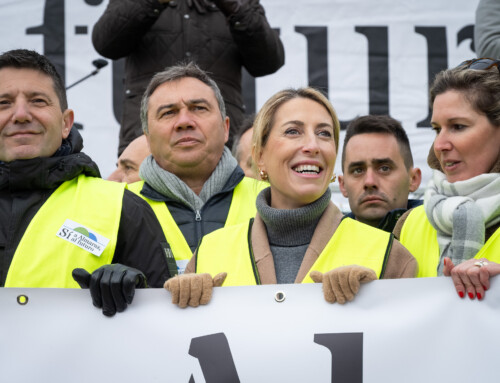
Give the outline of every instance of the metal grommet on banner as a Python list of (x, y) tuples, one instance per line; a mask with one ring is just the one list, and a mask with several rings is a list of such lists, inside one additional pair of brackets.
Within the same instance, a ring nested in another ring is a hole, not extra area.
[(279, 291), (275, 293), (275, 298), (276, 302), (280, 303), (284, 301), (286, 297), (285, 298), (285, 293), (281, 291)]
[(19, 295), (18, 297), (17, 295), (17, 300), (18, 304), (22, 305), (26, 305), (27, 304), (29, 299), (28, 296), (24, 295)]

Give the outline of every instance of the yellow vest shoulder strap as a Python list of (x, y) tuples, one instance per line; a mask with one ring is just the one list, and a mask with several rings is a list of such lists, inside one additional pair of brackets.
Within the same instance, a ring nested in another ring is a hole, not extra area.
[(177, 224), (173, 218), (165, 202), (161, 201), (155, 201), (146, 197), (140, 193), (144, 185), (144, 181), (140, 181), (135, 183), (128, 185), (129, 189), (147, 201), (152, 208), (161, 226), (166, 239), (171, 249), (177, 264), (178, 270), (182, 273), (192, 255), (192, 252), (189, 246)]
[(196, 273), (209, 273), (213, 276), (221, 272), (227, 272), (227, 276), (224, 282), (224, 286), (236, 286), (261, 284), (250, 243), (250, 236), (253, 219), (248, 222), (223, 228), (204, 236), (196, 253)]
[(419, 267), (417, 277), (433, 277), (437, 276), (437, 269), (439, 261), (439, 246), (437, 240), (437, 233), (428, 220), (423, 205), (415, 208), (411, 211), (403, 225), (400, 237), (400, 241), (410, 252), (417, 260)]
[[(374, 270), (378, 277), (383, 277), (385, 267), (390, 251), (392, 247), (393, 235), (367, 225), (361, 223), (350, 218), (344, 218), (341, 223), (311, 268), (311, 271), (316, 270), (324, 272), (343, 266), (350, 265), (360, 265)], [(311, 283), (313, 282), (309, 275), (304, 278), (303, 283)]]
[(65, 182), (57, 188), (42, 206), (29, 224), (15, 252), (6, 280), (6, 287), (68, 287), (77, 288), (78, 284), (71, 278), (73, 268), (80, 267), (90, 272), (101, 266), (112, 262), (115, 250), (123, 200), (124, 184), (81, 175), (73, 180)]
[(225, 223), (225, 227), (241, 223), (246, 223), (251, 218), (255, 217), (256, 211), (256, 199), (259, 192), (270, 185), (266, 183), (249, 177), (244, 177), (234, 189), (231, 203), (227, 218)]

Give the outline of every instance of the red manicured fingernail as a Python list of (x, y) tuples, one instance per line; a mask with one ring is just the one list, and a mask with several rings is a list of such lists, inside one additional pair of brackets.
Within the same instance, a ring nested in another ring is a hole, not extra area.
[(443, 263), (445, 267), (446, 265), (446, 259), (443, 259)]
[(487, 289), (484, 285), (482, 286), (485, 291), (487, 291)]
[(468, 295), (470, 299), (474, 299), (474, 294), (471, 292), (469, 292)]
[(479, 301), (480, 300), (482, 299), (482, 295), (479, 293), (477, 293), (477, 297)]
[(460, 291), (459, 290), (458, 295), (461, 297), (459, 298), (464, 298), (464, 292)]

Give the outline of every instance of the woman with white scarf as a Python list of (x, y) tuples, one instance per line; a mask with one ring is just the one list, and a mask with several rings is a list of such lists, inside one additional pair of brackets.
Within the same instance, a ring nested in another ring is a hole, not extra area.
[(419, 277), (451, 276), (457, 292), (461, 299), (465, 297), (482, 299), (490, 285), (490, 278), (500, 273), (500, 76), (500, 61), (491, 59), (476, 59), (464, 62), (456, 68), (442, 71), (437, 75), (431, 88), (431, 102), (433, 109), (431, 124), (437, 134), (428, 158), (428, 163), (434, 171), (425, 193), (423, 206), (413, 209), (402, 216), (393, 232), (416, 258), (419, 264)]

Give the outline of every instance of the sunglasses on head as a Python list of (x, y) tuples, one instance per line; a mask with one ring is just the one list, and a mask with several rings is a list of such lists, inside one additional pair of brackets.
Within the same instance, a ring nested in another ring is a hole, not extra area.
[(492, 68), (492, 67), (496, 67), (499, 71), (500, 73), (500, 66), (499, 68), (500, 60), (493, 59), (489, 58), (476, 58), (478, 59), (467, 60), (458, 65), (457, 68), (467, 69), (480, 70), (488, 70)]

